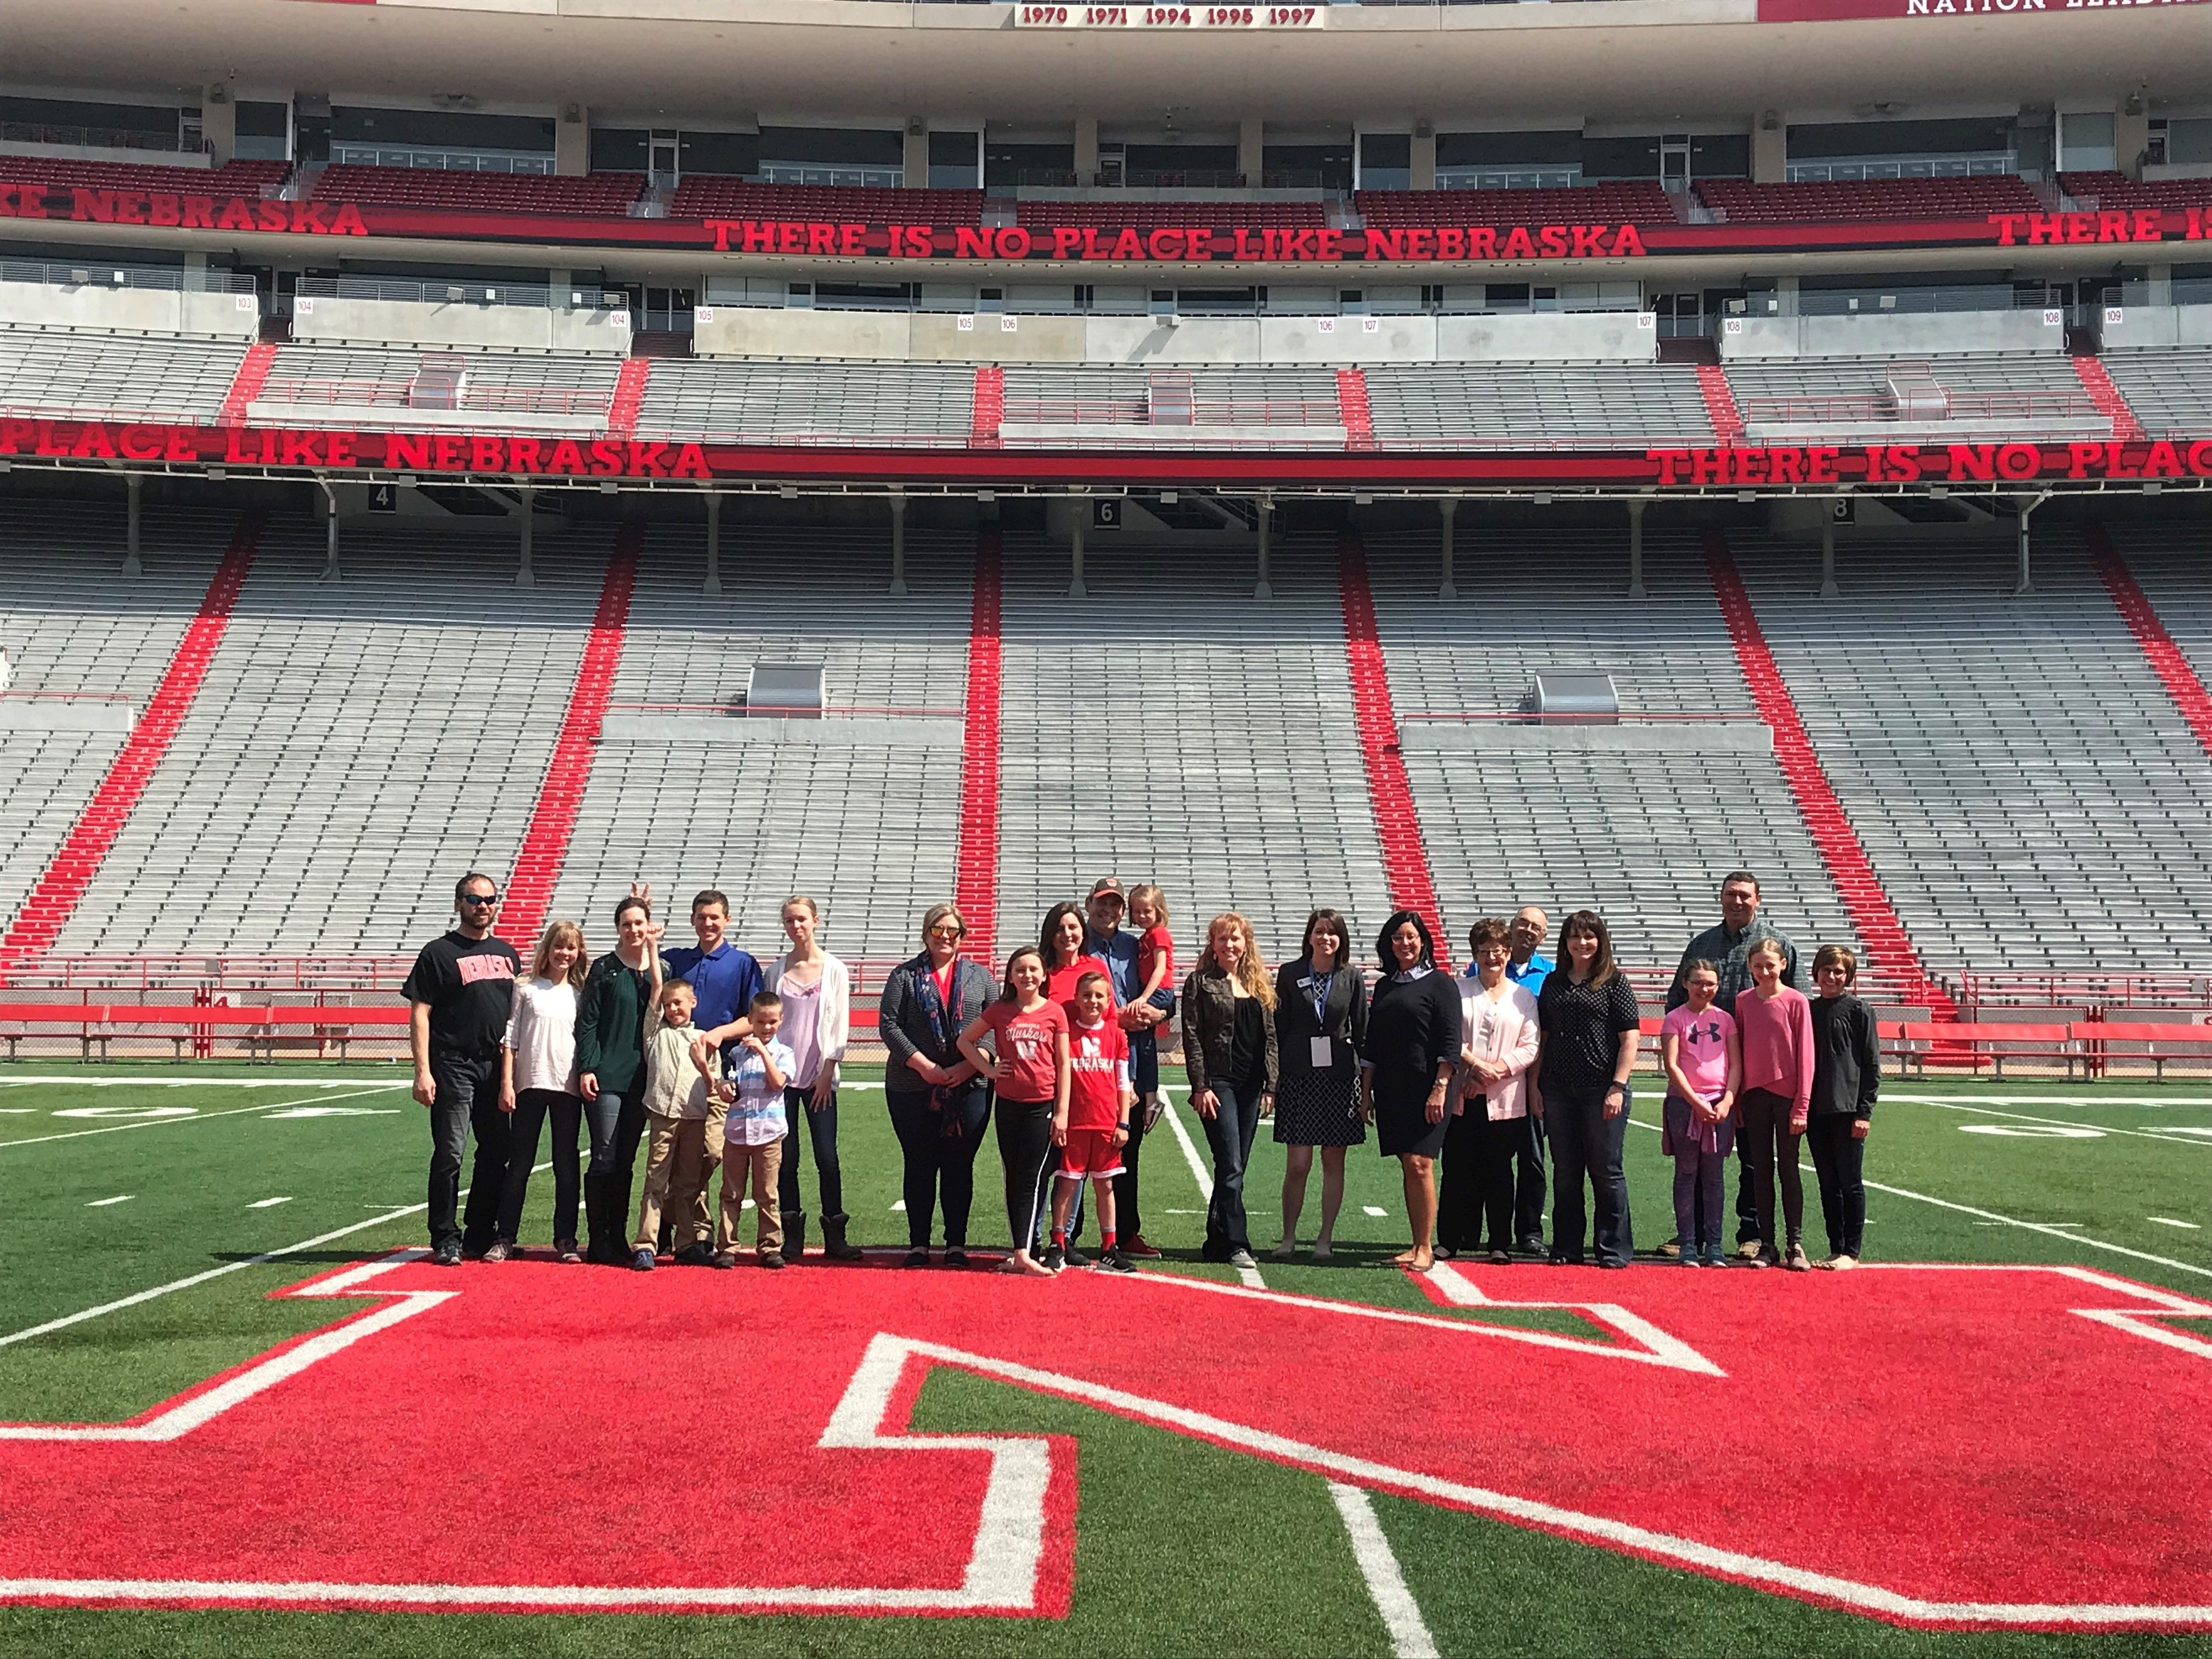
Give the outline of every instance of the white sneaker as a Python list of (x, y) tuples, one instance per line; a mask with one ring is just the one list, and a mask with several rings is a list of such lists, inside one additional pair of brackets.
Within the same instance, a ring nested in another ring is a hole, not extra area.
[(1256, 1261), (1247, 1249), (1241, 1249), (1233, 1252), (1228, 1261), (1228, 1264), (1241, 1270), (1256, 1268)]

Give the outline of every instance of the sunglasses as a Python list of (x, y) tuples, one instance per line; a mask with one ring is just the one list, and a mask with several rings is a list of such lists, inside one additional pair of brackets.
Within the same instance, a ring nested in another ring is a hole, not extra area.
[(936, 938), (957, 939), (964, 936), (964, 930), (957, 927), (945, 926), (939, 926), (929, 930), (930, 935)]
[(461, 895), (459, 903), (473, 907), (489, 907), (495, 905), (501, 901), (496, 894), (487, 896), (471, 894)]

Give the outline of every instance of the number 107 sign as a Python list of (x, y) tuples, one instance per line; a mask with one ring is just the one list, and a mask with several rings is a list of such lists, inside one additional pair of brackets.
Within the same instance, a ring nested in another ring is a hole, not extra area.
[(1315, 5), (1139, 5), (1039, 4), (1022, 3), (1015, 9), (1018, 26), (1029, 27), (1171, 29), (1303, 29), (1325, 27), (1326, 7)]

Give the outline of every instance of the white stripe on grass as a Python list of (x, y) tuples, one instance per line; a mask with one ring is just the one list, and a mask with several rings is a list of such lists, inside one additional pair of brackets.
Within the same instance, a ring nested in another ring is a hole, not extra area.
[[(2039, 1224), (2008, 1217), (1995, 1212), (1869, 1180), (1863, 1183), (1867, 1189), (1911, 1200), (1981, 1219), (1990, 1224), (2006, 1225), (2060, 1239), (2075, 1245), (2091, 1248), (2211, 1279), (2212, 1268), (2136, 1249), (2083, 1235), (2075, 1229), (2083, 1224)], [(1660, 1133), (1660, 1127), (1631, 1117), (1632, 1124)], [(1812, 1164), (1801, 1162), (1801, 1170), (1814, 1174)]]
[[(363, 1221), (324, 1233), (286, 1247), (256, 1255), (15, 1332), (0, 1335), (0, 1348), (26, 1341), (261, 1265), (264, 1265), (428, 1210), (426, 1202), (393, 1209)], [(551, 1168), (550, 1162), (533, 1165), (532, 1175)], [(460, 1195), (465, 1197), (469, 1188), (462, 1188)]]
[(0, 1087), (52, 1085), (92, 1089), (132, 1088), (166, 1088), (259, 1090), (308, 1087), (331, 1089), (347, 1088), (372, 1084), (385, 1088), (410, 1086), (407, 1081), (386, 1081), (363, 1076), (315, 1077), (291, 1074), (245, 1078), (219, 1075), (177, 1078), (126, 1075), (106, 1077), (59, 1073), (14, 1075), (0, 1078)]
[(1330, 1480), (1328, 1488), (1347, 1531), (1354, 1558), (1387, 1632), (1395, 1659), (1437, 1659), (1438, 1649), (1412, 1593), (1366, 1492), (1357, 1486)]
[(2092, 1130), (2097, 1134), (2112, 1134), (2185, 1144), (2212, 1145), (2179, 1126), (2170, 1129), (2134, 1129), (2109, 1125), (2090, 1125), (2071, 1121), (2002, 1110), (1967, 1101), (1929, 1098), (1917, 1102), (1942, 1109), (2057, 1128)]
[[(132, 1130), (204, 1121), (248, 1113), (266, 1113), (289, 1106), (351, 1097), (348, 1095), (320, 1095), (303, 1097), (298, 1100), (273, 1103), (264, 1102), (248, 1106), (191, 1115), (138, 1119), (95, 1128), (0, 1140), (0, 1150)], [(399, 1083), (371, 1085), (354, 1090), (352, 1095), (371, 1094), (410, 1085)]]
[(115, 1205), (128, 1201), (135, 1195), (123, 1194), (89, 1201), (86, 1207), (103, 1207)]
[[(1213, 1192), (1212, 1179), (1189, 1133), (1176, 1113), (1168, 1088), (1162, 1086), (1162, 1118), (1168, 1123), (1179, 1144), (1203, 1199), (1210, 1206)], [(1237, 1268), (1241, 1281), (1250, 1288), (1265, 1289), (1265, 1285), (1258, 1268), (1255, 1267)]]

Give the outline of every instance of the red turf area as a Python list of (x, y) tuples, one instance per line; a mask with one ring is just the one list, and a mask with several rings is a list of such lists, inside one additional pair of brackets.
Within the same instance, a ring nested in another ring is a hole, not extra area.
[(9, 1518), (4, 1599), (277, 1605), (763, 1607), (1058, 1614), (1067, 1606), (1079, 1476), (1076, 1447), (1018, 1437), (906, 1435), (912, 1401), (932, 1364), (956, 1364), (1323, 1473), (1911, 1624), (2211, 1626), (2212, 1346), (2172, 1322), (2212, 1308), (2081, 1269), (1873, 1268), (1848, 1275), (1465, 1268), (1434, 1296), (1590, 1299), (1592, 1340), (1511, 1330), (1458, 1308), (1419, 1314), (1150, 1274), (1131, 1281), (1073, 1272), (1052, 1283), (870, 1267), (620, 1278), (530, 1262), (443, 1273), (413, 1261), (288, 1292), (363, 1294), (368, 1309), (96, 1439), (25, 1425), (0, 1431), (0, 1504)]

